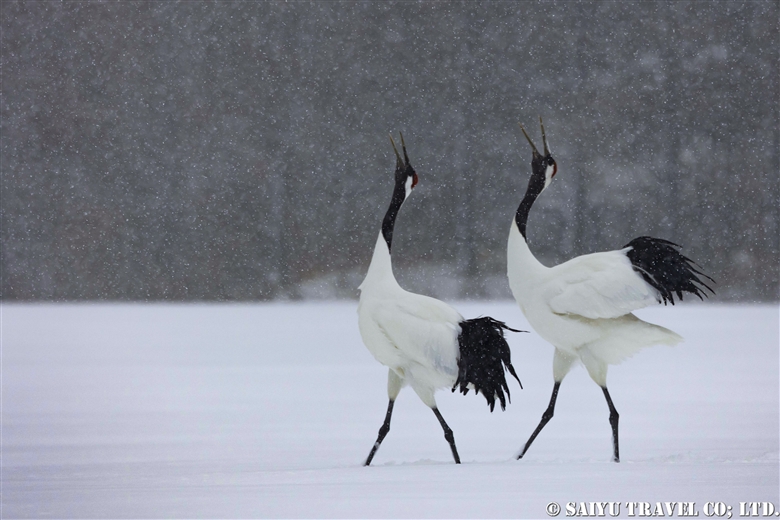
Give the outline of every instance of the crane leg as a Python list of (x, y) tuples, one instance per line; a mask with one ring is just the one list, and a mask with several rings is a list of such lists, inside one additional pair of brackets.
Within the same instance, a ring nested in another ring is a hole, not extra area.
[(445, 421), (438, 408), (431, 408), (439, 421), (444, 431), (444, 435), (449, 444), (456, 464), (461, 464), (460, 460), (454, 440), (454, 436), (452, 431)]
[(610, 411), (609, 421), (612, 429), (613, 439), (613, 462), (619, 462), (619, 453), (618, 430), (619, 415), (613, 403), (610, 395), (605, 385), (602, 389)]
[(558, 393), (561, 382), (556, 380), (553, 390), (550, 402), (547, 408), (543, 414), (540, 423), (529, 438), (520, 454), (517, 457), (518, 460), (522, 458), (540, 432), (553, 416)]
[(377, 439), (372, 448), (363, 466), (369, 466), (380, 445), (390, 429), (390, 423), (394, 404), (394, 400), (390, 398), (384, 422), (379, 430)]

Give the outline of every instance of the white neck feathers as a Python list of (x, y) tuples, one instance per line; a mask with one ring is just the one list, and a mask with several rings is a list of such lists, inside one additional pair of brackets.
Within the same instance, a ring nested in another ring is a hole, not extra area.
[(540, 279), (537, 277), (548, 268), (540, 263), (532, 253), (525, 239), (519, 231), (515, 219), (513, 219), (510, 230), (507, 249), (507, 273), (510, 285), (516, 299), (518, 298), (518, 291), (523, 292), (522, 289), (528, 285), (531, 281)]
[(371, 262), (364, 280), (358, 288), (362, 291), (371, 290), (375, 288), (384, 287), (400, 287), (395, 279), (392, 268), (391, 256), (386, 242), (381, 232), (380, 232), (375, 246)]
[(546, 189), (550, 184), (556, 172), (557, 166), (553, 165), (548, 165), (546, 168), (545, 175), (545, 179), (544, 188), (542, 189)]
[(406, 180), (405, 185), (405, 198), (404, 200), (409, 197), (413, 188), (413, 180), (414, 180), (412, 176), (408, 176)]

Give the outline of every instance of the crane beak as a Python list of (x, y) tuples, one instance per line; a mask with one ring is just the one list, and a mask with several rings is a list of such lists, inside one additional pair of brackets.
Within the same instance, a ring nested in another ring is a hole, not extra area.
[(547, 156), (551, 155), (549, 150), (545, 132), (542, 120), (542, 119), (541, 115), (539, 118), (544, 147), (545, 156)]
[(409, 166), (410, 164), (403, 136), (401, 132), (399, 132), (400, 138), (401, 140), (403, 153), (406, 166)]
[(533, 142), (528, 135), (522, 124), (519, 123), (521, 129), (524, 135), (532, 148), (534, 156), (535, 155), (540, 155), (538, 151)]
[(399, 153), (392, 135), (390, 135), (390, 140), (394, 150), (397, 159), (396, 166), (396, 170), (404, 170), (411, 169), (412, 173), (412, 179), (411, 188), (414, 188), (418, 182), (418, 176), (411, 166), (407, 152), (403, 136), (401, 132), (399, 132), (403, 153), (403, 160)]
[[(392, 135), (390, 135), (390, 140), (394, 150), (397, 160), (396, 168), (403, 168), (404, 164), (398, 151), (395, 143), (393, 139)], [(404, 152), (406, 156), (406, 151), (405, 146), (404, 147), (403, 146)], [(403, 137), (401, 137), (402, 141), (403, 144)], [(408, 159), (407, 157), (407, 161), (408, 163)]]

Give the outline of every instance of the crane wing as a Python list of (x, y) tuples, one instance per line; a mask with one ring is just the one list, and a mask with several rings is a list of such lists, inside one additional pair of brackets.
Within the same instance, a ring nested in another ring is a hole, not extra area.
[(644, 281), (634, 269), (626, 254), (627, 249), (583, 255), (550, 269), (552, 290), (557, 294), (550, 298), (549, 304), (554, 313), (576, 315), (591, 319), (614, 318), (627, 314), (633, 311), (660, 302), (658, 291)]
[(377, 321), (379, 326), (395, 347), (402, 351), (404, 357), (421, 365), (456, 376), (457, 370), (458, 343), (457, 338), (460, 331), (459, 323), (462, 319), (461, 315), (451, 307), (438, 300), (421, 295), (407, 293), (404, 297), (385, 304), (377, 313)]

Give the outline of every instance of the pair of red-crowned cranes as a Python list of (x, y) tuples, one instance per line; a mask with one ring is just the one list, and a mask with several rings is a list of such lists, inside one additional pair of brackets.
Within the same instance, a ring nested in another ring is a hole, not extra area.
[[(551, 154), (540, 117), (544, 150), (541, 154), (521, 125), (522, 130), (532, 149), (532, 176), (510, 226), (507, 250), (507, 271), (511, 292), (534, 331), (554, 346), (552, 397), (540, 421), (517, 457), (521, 459), (544, 426), (552, 418), (560, 384), (576, 360), (582, 361), (592, 379), (601, 387), (608, 405), (613, 442), (613, 461), (619, 462), (618, 415), (606, 385), (607, 365), (618, 363), (645, 347), (657, 344), (674, 345), (683, 339), (668, 329), (640, 320), (631, 312), (655, 303), (674, 303), (674, 296), (682, 300), (684, 291), (702, 298), (705, 289), (713, 291), (699, 276), (712, 280), (697, 269), (692, 261), (678, 252), (674, 243), (650, 237), (638, 237), (619, 250), (584, 255), (550, 268), (541, 264), (527, 247), (526, 225), (531, 205), (557, 174), (557, 164)], [(363, 342), (376, 359), (389, 368), (387, 385), (389, 402), (384, 422), (364, 465), (369, 465), (389, 429), (395, 398), (407, 384), (434, 413), (441, 425), (456, 463), (461, 463), (452, 432), (439, 411), (433, 394), (440, 388), (459, 389), (464, 395), (471, 389), (484, 396), (492, 412), (497, 399), (504, 410), (509, 393), (505, 369), (520, 382), (511, 363), (510, 349), (504, 337), (504, 330), (516, 331), (490, 316), (466, 320), (454, 309), (440, 300), (402, 290), (392, 273), (391, 252), (394, 224), (400, 208), (418, 182), (401, 135), (402, 158), (391, 136), (391, 142), (396, 156), (395, 185), (366, 276), (360, 287), (359, 327)]]

